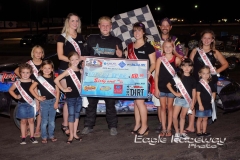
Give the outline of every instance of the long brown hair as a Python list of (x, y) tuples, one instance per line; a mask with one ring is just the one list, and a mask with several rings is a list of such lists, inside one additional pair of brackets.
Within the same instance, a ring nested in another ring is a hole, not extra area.
[(204, 65), (199, 71), (198, 73), (199, 75), (200, 80), (201, 78), (200, 73), (201, 73), (203, 69), (208, 69), (210, 74), (209, 79), (208, 77), (208, 81), (211, 81), (212, 80), (210, 68), (208, 65)]
[(133, 26), (133, 35), (134, 33), (134, 29), (142, 29), (143, 33), (144, 33), (143, 36), (144, 42), (148, 41), (147, 40), (146, 32), (145, 25), (141, 22), (136, 22)]
[[(67, 56), (70, 61), (70, 59), (71, 57), (75, 55), (80, 56), (79, 55), (76, 51), (72, 51), (70, 52), (69, 52), (68, 56)], [(71, 65), (69, 62), (68, 66), (70, 67)], [(79, 57), (79, 58), (80, 58), (81, 57)]]
[[(50, 60), (44, 60), (41, 65), (41, 67), (38, 74), (41, 76), (43, 76), (43, 72), (42, 68), (46, 65), (51, 65), (54, 71), (54, 66), (54, 65), (52, 61)], [(52, 79), (53, 78), (54, 80), (55, 76), (54, 78), (54, 72), (53, 70), (50, 75)]]
[(213, 41), (211, 42), (210, 47), (211, 50), (215, 50), (215, 35), (213, 31), (209, 29), (205, 29), (207, 30), (202, 31), (200, 35), (199, 48), (202, 49), (203, 48), (203, 44), (202, 40), (203, 36), (207, 33), (210, 33), (212, 36)]
[(29, 69), (31, 74), (33, 73), (33, 70), (31, 65), (27, 63), (23, 63), (19, 65), (19, 74), (21, 78), (21, 73), (23, 69)]

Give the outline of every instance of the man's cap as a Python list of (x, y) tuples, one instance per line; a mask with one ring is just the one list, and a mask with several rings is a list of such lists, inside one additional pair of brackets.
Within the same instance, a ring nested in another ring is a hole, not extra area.
[(167, 21), (171, 27), (172, 23), (171, 20), (168, 18), (167, 17), (163, 18), (160, 22), (160, 24), (161, 26), (163, 21)]

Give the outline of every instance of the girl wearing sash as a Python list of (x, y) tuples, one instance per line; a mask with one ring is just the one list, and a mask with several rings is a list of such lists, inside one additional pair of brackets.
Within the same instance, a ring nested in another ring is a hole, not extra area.
[[(48, 138), (53, 142), (57, 141), (57, 140), (54, 135), (55, 126), (55, 122), (56, 110), (58, 108), (59, 96), (60, 95), (59, 88), (55, 85), (54, 80), (54, 66), (52, 61), (48, 60), (44, 60), (39, 71), (39, 76), (37, 77), (37, 81), (34, 82), (29, 89), (33, 96), (40, 101), (40, 107), (42, 119), (41, 120), (41, 131), (42, 143), (46, 144)], [(34, 91), (35, 88), (38, 88), (41, 94), (41, 95), (35, 92)]]
[[(199, 77), (198, 73), (201, 68), (205, 65), (209, 66), (211, 70), (212, 81), (217, 89), (218, 74), (220, 73), (228, 68), (228, 63), (224, 56), (217, 50), (215, 48), (215, 35), (213, 31), (208, 29), (203, 31), (200, 35), (201, 38), (199, 42), (199, 47), (192, 50), (191, 54), (190, 55), (190, 59), (194, 62), (194, 66), (193, 76), (197, 79), (195, 80), (199, 81)], [(187, 128), (184, 130), (187, 132), (195, 132), (194, 124), (195, 118), (195, 110), (193, 110), (193, 114), (189, 116), (189, 124)], [(219, 61), (221, 65), (220, 66), (219, 68), (216, 68), (216, 61)]]
[[(173, 101), (175, 97), (167, 87), (167, 83), (171, 81), (171, 80), (175, 75), (177, 67), (181, 64), (181, 59), (177, 57), (173, 54), (174, 52), (174, 44), (172, 40), (167, 40), (163, 42), (163, 47), (162, 45), (163, 51), (163, 55), (157, 59), (156, 65), (155, 76), (154, 78), (155, 82), (155, 94), (154, 92), (155, 97), (160, 98), (161, 110), (162, 130), (160, 134), (160, 136), (171, 136), (172, 119), (173, 109)], [(168, 125), (166, 128), (166, 121), (167, 117), (166, 108), (168, 111)]]
[[(191, 75), (193, 70), (193, 63), (191, 59), (187, 58), (181, 62), (179, 70), (176, 75), (167, 85), (167, 87), (176, 97), (174, 101), (173, 116), (173, 123), (175, 131), (174, 141), (178, 141), (180, 139), (184, 139), (184, 140), (189, 138), (184, 131), (185, 118), (187, 113), (189, 109), (193, 110), (196, 100), (196, 82), (195, 78)], [(180, 132), (178, 122), (179, 112), (180, 114)]]
[(196, 113), (196, 117), (198, 117), (197, 122), (197, 136), (211, 136), (211, 134), (207, 132), (207, 125), (208, 117), (211, 117), (212, 115), (212, 103), (216, 103), (214, 101), (216, 94), (217, 91), (215, 86), (214, 85), (213, 81), (211, 81), (211, 76), (210, 67), (205, 65), (199, 70), (199, 74), (200, 80), (197, 84), (197, 89), (196, 87), (197, 94)]
[[(34, 133), (34, 119), (36, 112), (39, 108), (39, 104), (36, 103), (33, 96), (30, 92), (29, 89), (33, 82), (34, 81), (30, 79), (30, 75), (32, 74), (32, 69), (31, 65), (30, 65), (26, 63), (20, 65), (18, 70), (20, 79), (18, 80), (10, 87), (9, 92), (11, 96), (18, 100), (17, 111), (16, 117), (22, 120), (20, 125), (22, 141), (20, 144), (26, 144), (26, 133), (27, 123), (29, 124), (30, 134), (30, 141), (33, 143), (37, 143), (39, 142), (35, 140)], [(15, 89), (17, 89), (19, 93), (14, 93)]]
[[(68, 67), (69, 62), (68, 55), (71, 51), (76, 51), (81, 57), (82, 59), (83, 51), (84, 45), (84, 40), (81, 34), (81, 21), (78, 15), (74, 13), (69, 13), (65, 21), (64, 26), (62, 30), (61, 35), (58, 36), (57, 43), (57, 52), (60, 63), (58, 73), (60, 74), (64, 72), (69, 66)], [(63, 107), (63, 122), (61, 126), (61, 130), (68, 136), (69, 136), (68, 122), (68, 113), (67, 104), (65, 103)], [(66, 88), (66, 80), (64, 77), (60, 82), (62, 86)]]
[[(83, 140), (77, 134), (77, 129), (79, 121), (80, 113), (80, 111), (82, 107), (82, 97), (80, 96), (81, 88), (81, 84), (80, 80), (81, 76), (80, 70), (78, 67), (80, 61), (80, 57), (77, 52), (74, 52), (74, 51), (69, 53), (68, 57), (69, 61), (69, 68), (57, 77), (56, 77), (54, 81), (59, 88), (64, 92), (66, 92), (66, 98), (68, 109), (68, 119), (69, 125), (68, 123), (70, 134), (67, 143), (70, 144), (72, 143), (73, 139), (79, 141)], [(67, 83), (67, 87), (62, 86), (60, 82), (60, 80), (65, 77)]]
[[(128, 59), (148, 59), (149, 61), (149, 69), (148, 74), (150, 75), (155, 69), (155, 63), (156, 59), (155, 50), (153, 46), (149, 43), (146, 42), (145, 26), (142, 22), (138, 22), (133, 25), (133, 31), (134, 37), (136, 40), (135, 42), (128, 45)], [(132, 134), (147, 135), (149, 130), (149, 128), (147, 122), (147, 108), (145, 104), (145, 99), (137, 99), (135, 100), (134, 101), (134, 108), (135, 122), (135, 126), (133, 130), (131, 132)]]
[[(37, 45), (33, 47), (31, 51), (31, 58), (33, 58), (25, 63), (27, 63), (31, 65), (33, 70), (33, 72), (30, 77), (32, 80), (36, 81), (36, 77), (38, 77), (38, 72), (42, 63), (42, 59), (44, 58), (44, 50), (41, 46)], [(41, 123), (41, 116), (40, 111), (39, 111), (36, 119), (37, 123), (35, 130), (34, 137), (40, 137), (41, 135), (40, 127)], [(19, 77), (20, 77), (19, 71), (19, 67), (15, 69), (14, 73)]]

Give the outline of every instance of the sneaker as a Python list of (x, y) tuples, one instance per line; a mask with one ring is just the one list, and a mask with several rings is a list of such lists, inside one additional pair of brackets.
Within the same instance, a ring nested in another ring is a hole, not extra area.
[(175, 133), (174, 138), (174, 142), (177, 143), (180, 139), (180, 133)]
[(201, 134), (205, 137), (207, 137), (211, 136), (211, 134), (206, 132)]
[(159, 123), (159, 124), (155, 130), (156, 133), (160, 133), (162, 129), (162, 123)]
[(24, 138), (22, 138), (22, 142), (19, 144), (24, 145), (26, 144), (26, 139)]
[(81, 134), (85, 134), (86, 135), (92, 132), (94, 130), (88, 127), (86, 127), (82, 130)]
[(38, 141), (34, 138), (36, 137), (32, 137), (31, 136), (30, 141), (34, 144), (38, 143)]
[(202, 137), (204, 135), (201, 133), (197, 133), (196, 136), (198, 137)]
[(111, 128), (110, 131), (110, 135), (114, 136), (118, 134), (117, 129), (115, 128)]
[(180, 139), (186, 140), (190, 138), (189, 135), (188, 137), (186, 133), (182, 133), (180, 136)]

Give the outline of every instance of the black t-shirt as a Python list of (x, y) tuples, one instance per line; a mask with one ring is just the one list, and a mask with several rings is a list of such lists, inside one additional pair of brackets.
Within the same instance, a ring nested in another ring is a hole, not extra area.
[[(72, 79), (70, 75), (65, 77), (67, 78), (66, 79), (67, 87), (71, 87), (72, 91), (70, 92), (66, 92), (66, 97), (69, 98), (76, 98), (80, 96), (78, 89), (77, 89), (75, 84)], [(76, 75), (80, 82), (80, 78), (81, 76), (80, 71), (74, 71)]]
[(149, 60), (149, 66), (150, 68), (150, 63), (149, 54), (153, 54), (151, 53), (155, 52), (155, 50), (153, 46), (149, 43), (146, 42), (145, 44), (137, 49), (134, 48), (135, 55), (136, 55), (138, 59), (145, 59)]
[[(36, 76), (35, 78), (34, 74), (31, 74), (30, 78), (35, 81), (36, 81)], [(41, 63), (40, 65), (36, 65), (34, 64), (38, 71), (39, 71), (41, 67)]]
[[(74, 51), (75, 51), (75, 50), (74, 46), (61, 35), (59, 36), (58, 37), (57, 42), (64, 43), (63, 50), (64, 53), (62, 53), (66, 56), (68, 56), (69, 52)], [(84, 52), (84, 48), (83, 43), (84, 45), (84, 40), (81, 34), (79, 33), (78, 33), (76, 38), (74, 38), (76, 39), (72, 38), (78, 45), (81, 51), (81, 55), (83, 56), (85, 55)], [(60, 60), (60, 63), (59, 68), (63, 70), (66, 70), (69, 66), (68, 67), (68, 62), (67, 62)]]
[[(94, 35), (90, 35), (87, 39), (87, 45), (85, 46), (85, 50), (86, 56), (106, 57), (111, 58), (118, 58), (118, 56), (116, 54), (116, 45), (118, 45), (119, 49), (123, 51), (122, 42), (120, 39), (111, 35), (107, 36), (104, 36), (100, 34), (96, 34)], [(124, 58), (124, 54), (123, 52), (123, 56)]]
[[(163, 63), (162, 61), (160, 65), (159, 76), (158, 81), (158, 85), (160, 92), (171, 93), (167, 87), (168, 86), (166, 86), (168, 82), (170, 82), (173, 77), (172, 76), (166, 68)], [(175, 61), (176, 57), (174, 55), (173, 57), (169, 62), (176, 72), (176, 68), (177, 69)]]
[[(199, 81), (197, 84), (197, 86), (196, 91), (199, 92), (200, 92), (200, 96), (201, 100), (204, 110), (207, 110), (212, 109), (211, 98), (210, 94), (209, 93), (205, 88)], [(217, 92), (216, 87), (214, 87), (214, 83), (211, 81), (210, 80), (209, 85), (210, 87), (212, 92)], [(199, 111), (199, 105), (197, 102), (195, 107), (197, 111), (198, 109)]]
[[(197, 52), (199, 51), (197, 51), (194, 57), (193, 62), (194, 62), (193, 66), (194, 70), (193, 69), (193, 74), (197, 81), (199, 81), (199, 75), (198, 73), (199, 71), (205, 64), (202, 59), (199, 53)], [(206, 53), (206, 54), (208, 58), (213, 66), (214, 68), (216, 65), (216, 58), (214, 56), (215, 52), (213, 52), (212, 50)], [(217, 75), (212, 75), (212, 82), (215, 84), (217, 84), (218, 79)]]
[[(32, 84), (32, 82), (21, 82), (20, 84), (24, 91), (33, 99), (34, 99), (34, 96), (30, 93), (29, 89)], [(21, 94), (21, 99), (20, 97), (19, 102), (25, 103), (26, 102), (22, 96)], [(21, 93), (18, 91), (17, 89), (17, 93)]]
[[(192, 90), (195, 89), (196, 89), (196, 85), (197, 83), (196, 79), (192, 76), (183, 76), (181, 80), (190, 97), (192, 98)], [(171, 79), (170, 84), (171, 82), (172, 87), (175, 91), (180, 92), (180, 90), (176, 88), (175, 82), (174, 79)]]
[[(38, 86), (38, 88), (41, 94), (41, 96), (45, 96), (46, 97), (46, 101), (47, 100), (55, 98), (41, 83), (37, 80)], [(46, 78), (42, 76), (55, 90), (55, 85), (54, 81), (52, 77), (50, 78)]]

